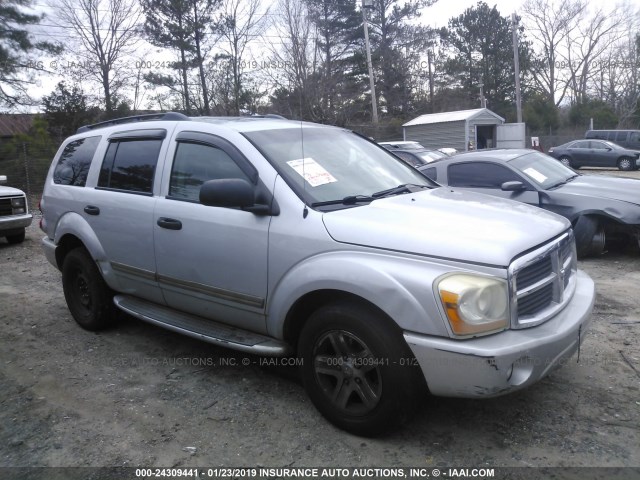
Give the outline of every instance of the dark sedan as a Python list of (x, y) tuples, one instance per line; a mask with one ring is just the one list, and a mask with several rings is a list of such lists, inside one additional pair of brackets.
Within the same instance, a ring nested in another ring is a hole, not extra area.
[(577, 169), (583, 166), (617, 168), (621, 170), (636, 170), (640, 164), (640, 152), (635, 150), (629, 150), (609, 141), (601, 140), (576, 140), (557, 147), (550, 148), (548, 154), (559, 160), (566, 166)]
[(601, 253), (604, 249), (607, 236), (630, 238), (637, 242), (640, 238), (640, 180), (598, 175), (581, 175), (541, 152), (523, 149), (508, 150), (491, 150), (472, 152), (441, 160), (419, 168), (425, 175), (441, 184), (459, 189), (470, 190), (535, 205), (566, 217), (573, 225), (579, 256)]

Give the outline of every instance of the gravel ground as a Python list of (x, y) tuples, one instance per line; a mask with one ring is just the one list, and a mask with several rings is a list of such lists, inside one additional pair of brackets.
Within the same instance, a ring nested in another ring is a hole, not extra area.
[[(160, 467), (263, 466), (401, 466), (424, 467), (451, 466), (495, 467), (640, 466), (640, 295), (640, 254), (637, 248), (615, 251), (579, 263), (596, 281), (597, 295), (593, 324), (584, 342), (579, 363), (573, 360), (530, 389), (496, 399), (476, 400), (426, 398), (414, 422), (390, 436), (366, 440), (337, 430), (320, 416), (305, 395), (294, 366), (272, 365), (263, 359), (225, 350), (125, 317), (116, 328), (97, 334), (81, 330), (71, 318), (64, 300), (59, 272), (49, 265), (40, 251), (41, 233), (35, 225), (28, 229), (26, 241), (18, 246), (0, 242), (0, 466), (156, 466)], [(623, 175), (640, 177), (638, 171)]]

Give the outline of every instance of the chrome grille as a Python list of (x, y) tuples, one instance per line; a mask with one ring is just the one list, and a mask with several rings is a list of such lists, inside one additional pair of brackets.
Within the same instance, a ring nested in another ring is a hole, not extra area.
[(575, 289), (575, 276), (577, 269), (577, 259), (573, 235), (571, 231), (551, 243), (514, 261), (509, 269), (510, 278), (512, 313), (511, 318), (512, 328), (524, 328), (540, 324), (549, 319), (569, 301)]

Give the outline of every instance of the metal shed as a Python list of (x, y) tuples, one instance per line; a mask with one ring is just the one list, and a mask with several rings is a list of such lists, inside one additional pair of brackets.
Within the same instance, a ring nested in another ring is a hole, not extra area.
[(524, 139), (525, 133), (524, 124), (505, 124), (505, 119), (486, 108), (422, 115), (408, 122), (403, 125), (403, 136), (405, 141), (417, 141), (428, 148), (440, 148), (445, 147), (454, 148), (459, 151), (466, 151), (470, 149), (505, 147), (510, 148), (524, 148)]

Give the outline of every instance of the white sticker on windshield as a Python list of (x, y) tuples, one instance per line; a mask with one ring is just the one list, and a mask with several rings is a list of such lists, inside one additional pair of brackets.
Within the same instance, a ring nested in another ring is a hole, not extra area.
[(523, 172), (534, 180), (538, 182), (539, 183), (543, 183), (546, 179), (547, 181), (547, 177), (535, 169), (531, 167), (530, 168), (524, 169)]
[(286, 163), (291, 167), (301, 176), (307, 181), (310, 186), (314, 187), (338, 181), (335, 178), (311, 157), (289, 161)]

